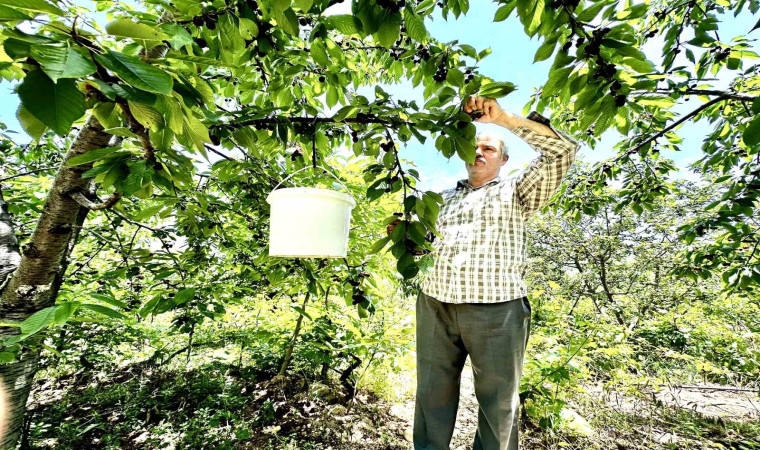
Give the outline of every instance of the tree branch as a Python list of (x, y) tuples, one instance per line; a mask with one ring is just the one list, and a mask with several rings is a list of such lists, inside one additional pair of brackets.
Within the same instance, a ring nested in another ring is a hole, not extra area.
[(667, 88), (659, 88), (654, 91), (640, 90), (636, 90), (631, 92), (632, 95), (661, 94), (671, 94), (676, 93), (684, 95), (698, 95), (717, 96), (721, 96), (727, 99), (753, 101), (760, 96), (744, 94), (736, 92), (706, 89), (687, 89), (682, 91), (666, 89)]
[(0, 178), (0, 183), (1, 183), (8, 180), (27, 175), (44, 171), (56, 169), (58, 167), (56, 166), (50, 166), (52, 167), (47, 167), (34, 170), (17, 174), (3, 178)]
[[(382, 124), (388, 126), (398, 125), (386, 120), (380, 119), (373, 116), (365, 116), (363, 117), (346, 118), (341, 120), (337, 120), (331, 117), (324, 118), (316, 117), (279, 117), (261, 118), (245, 120), (239, 122), (211, 125), (209, 129), (225, 127), (255, 126), (261, 124), (288, 123), (303, 123), (307, 124), (324, 123), (349, 124), (349, 123), (368, 124)], [(406, 124), (412, 126), (416, 124), (409, 122), (399, 122), (399, 124)], [(233, 112), (233, 114), (238, 113), (243, 114), (242, 110), (241, 112)]]
[(669, 131), (675, 128), (682, 123), (690, 119), (714, 104), (728, 99), (722, 95), (702, 105), (689, 113), (685, 115), (678, 120), (652, 136), (632, 149), (630, 149), (623, 154), (614, 159), (613, 162), (617, 162), (625, 156), (631, 155), (637, 152), (646, 145), (662, 136)]
[(113, 207), (117, 203), (121, 196), (118, 192), (114, 192), (108, 199), (100, 203), (96, 203), (87, 198), (81, 191), (77, 191), (70, 194), (69, 196), (74, 200), (81, 206), (88, 209), (93, 210), (100, 210), (107, 209)]

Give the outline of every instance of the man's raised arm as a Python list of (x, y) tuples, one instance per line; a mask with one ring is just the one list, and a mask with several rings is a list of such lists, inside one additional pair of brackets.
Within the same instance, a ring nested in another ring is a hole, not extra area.
[(553, 130), (549, 125), (549, 120), (534, 111), (526, 118), (518, 116), (502, 109), (494, 99), (475, 97), (470, 97), (465, 104), (464, 111), (470, 113), (478, 111), (482, 113), (476, 121), (497, 124), (508, 129), (528, 143), (532, 148), (540, 152), (540, 156), (532, 161), (526, 170), (518, 176), (516, 183), (517, 192), (526, 218), (542, 207), (559, 187), (571, 164), (579, 147), (577, 142)]

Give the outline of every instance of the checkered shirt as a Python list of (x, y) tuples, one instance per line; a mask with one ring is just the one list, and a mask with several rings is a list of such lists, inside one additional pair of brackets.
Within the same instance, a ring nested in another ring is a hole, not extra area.
[[(527, 254), (525, 236), (525, 221), (544, 205), (560, 185), (572, 162), (579, 147), (577, 142), (557, 132), (560, 138), (541, 135), (524, 126), (511, 130), (541, 154), (527, 168), (514, 177), (504, 179), (498, 177), (474, 189), (466, 179), (458, 181), (456, 188), (445, 190), (441, 193), (444, 200), (436, 225), (442, 238), (435, 238), (432, 245), (437, 249), (431, 253), (435, 261), (430, 271), (422, 277), (421, 288), (424, 293), (443, 302), (452, 303), (494, 303), (514, 300), (527, 295), (527, 287), (524, 279), (527, 269)], [(549, 126), (549, 120), (533, 111), (527, 118)]]

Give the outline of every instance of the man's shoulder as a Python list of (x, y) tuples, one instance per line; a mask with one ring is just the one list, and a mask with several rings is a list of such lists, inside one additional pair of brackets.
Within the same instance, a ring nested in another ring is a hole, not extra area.
[(441, 197), (446, 201), (447, 201), (451, 198), (456, 195), (458, 189), (456, 187), (452, 188), (446, 189), (440, 192)]

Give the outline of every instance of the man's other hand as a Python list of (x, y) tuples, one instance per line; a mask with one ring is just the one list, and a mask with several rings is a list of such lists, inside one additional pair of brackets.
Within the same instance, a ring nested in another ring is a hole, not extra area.
[(476, 112), (483, 113), (478, 117), (477, 115), (473, 115), (474, 121), (485, 123), (496, 123), (506, 117), (506, 112), (503, 110), (495, 99), (482, 97), (470, 96), (466, 101), (464, 107), (464, 111), (469, 114)]

